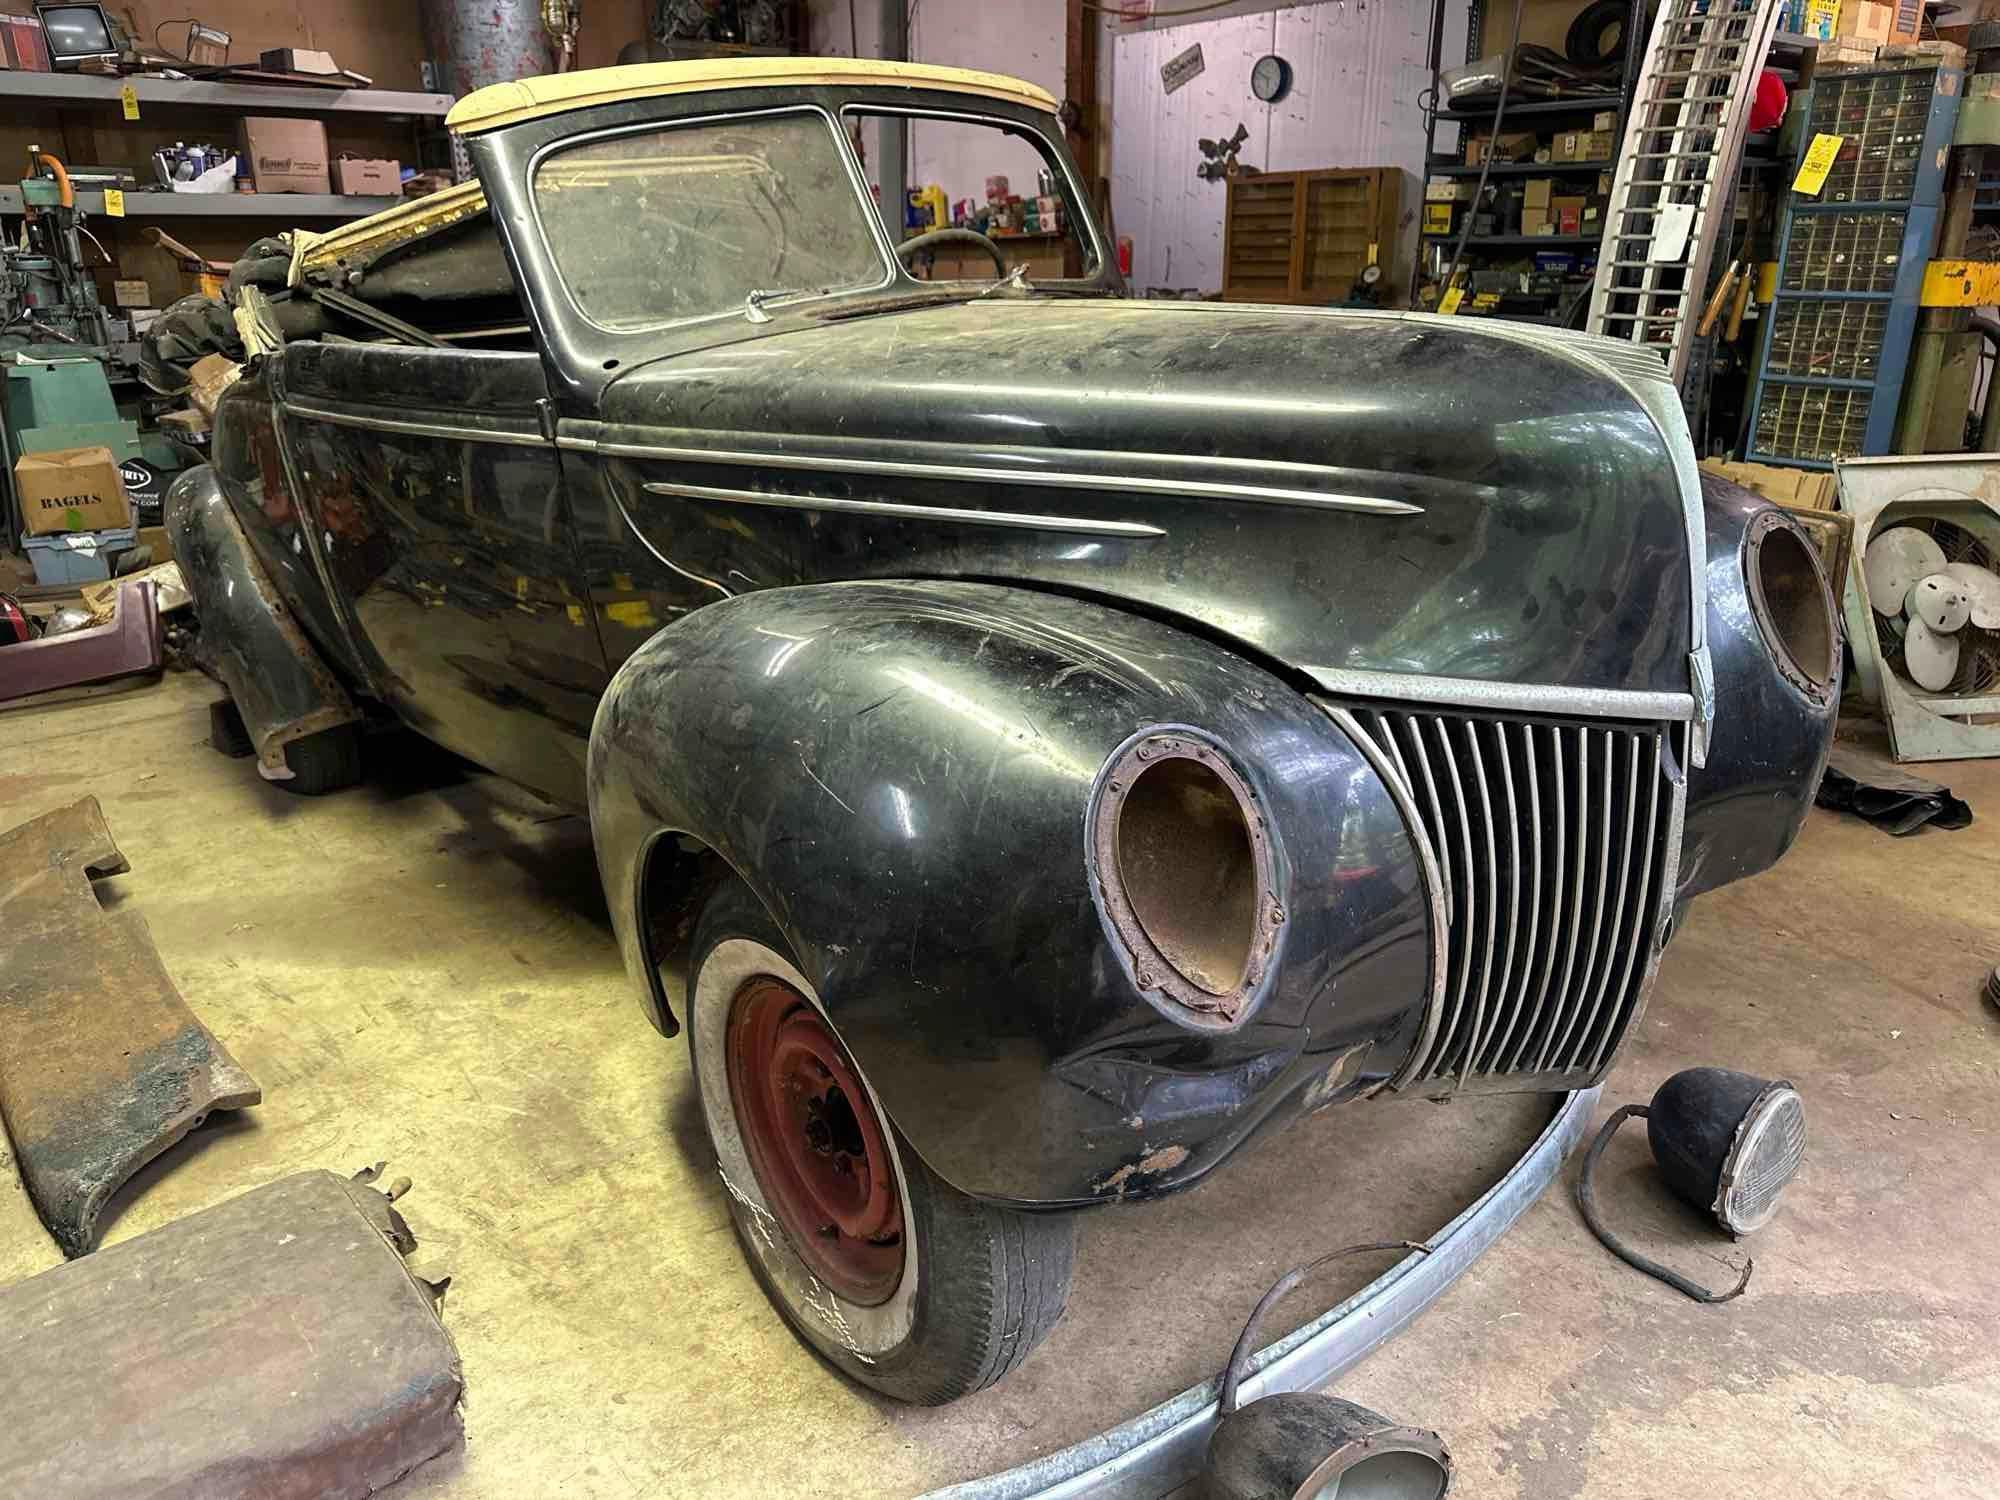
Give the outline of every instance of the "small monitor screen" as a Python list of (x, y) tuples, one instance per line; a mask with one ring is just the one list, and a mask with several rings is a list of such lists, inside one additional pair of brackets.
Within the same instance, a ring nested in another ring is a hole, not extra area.
[(59, 64), (65, 61), (114, 54), (116, 50), (103, 9), (97, 4), (43, 6), (39, 12), (52, 57)]

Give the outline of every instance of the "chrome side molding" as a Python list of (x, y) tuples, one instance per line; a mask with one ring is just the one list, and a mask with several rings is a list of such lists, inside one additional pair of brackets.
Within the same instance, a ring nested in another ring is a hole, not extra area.
[(646, 492), (692, 499), (788, 509), (872, 515), (896, 519), (1150, 540), (1167, 534), (1162, 529), (1150, 524), (1065, 515), (1012, 512), (820, 496), (807, 493), (768, 492), (657, 481), (644, 484)]
[(490, 442), (518, 446), (545, 447), (546, 439), (530, 425), (519, 429), (386, 417), (371, 413), (358, 413), (287, 398), (281, 402), (283, 411), (293, 415), (359, 429), (464, 441)]
[[(766, 469), (1021, 485), (1161, 495), (1388, 515), (1420, 515), (1425, 508), (1411, 501), (1333, 489), (1303, 488), (1208, 477), (1204, 469), (1354, 482), (1356, 471), (1284, 462), (1263, 463), (1245, 459), (1111, 453), (1094, 450), (994, 448), (977, 450), (981, 464), (899, 458), (671, 444), (628, 443), (565, 433), (559, 446), (604, 457)], [(1181, 475), (1131, 472), (1141, 464), (1184, 471)]]

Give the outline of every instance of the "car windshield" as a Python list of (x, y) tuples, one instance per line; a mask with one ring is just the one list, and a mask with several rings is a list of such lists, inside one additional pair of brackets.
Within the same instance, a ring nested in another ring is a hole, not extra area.
[(584, 143), (545, 157), (534, 173), (535, 205), (556, 267), (582, 314), (600, 327), (623, 332), (735, 310), (778, 296), (876, 286), (888, 280), (888, 268), (828, 119), (815, 113), (795, 113), (642, 130)]

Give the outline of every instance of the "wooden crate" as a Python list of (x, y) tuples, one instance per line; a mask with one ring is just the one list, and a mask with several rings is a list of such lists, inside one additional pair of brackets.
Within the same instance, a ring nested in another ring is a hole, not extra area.
[(1325, 305), (1343, 300), (1370, 258), (1383, 268), (1382, 300), (1392, 301), (1389, 281), (1401, 204), (1402, 172), (1395, 168), (1338, 168), (1241, 176), (1228, 179), (1223, 264), (1224, 300)]

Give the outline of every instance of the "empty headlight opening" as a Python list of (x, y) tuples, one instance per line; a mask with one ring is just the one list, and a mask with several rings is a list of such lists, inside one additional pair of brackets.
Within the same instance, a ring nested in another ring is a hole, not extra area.
[(1106, 919), (1129, 958), (1136, 985), (1177, 1020), (1198, 1025), (1227, 1025), (1239, 1018), (1267, 968), (1285, 915), (1275, 894), (1269, 833), (1253, 792), (1217, 747), (1189, 733), (1156, 733), (1130, 743), (1102, 773), (1093, 823), (1094, 882)]
[(1754, 616), (1773, 656), (1792, 684), (1818, 698), (1829, 692), (1837, 667), (1838, 638), (1832, 599), (1816, 550), (1800, 530), (1776, 511), (1762, 513), (1752, 525), (1746, 542), (1745, 576)]

